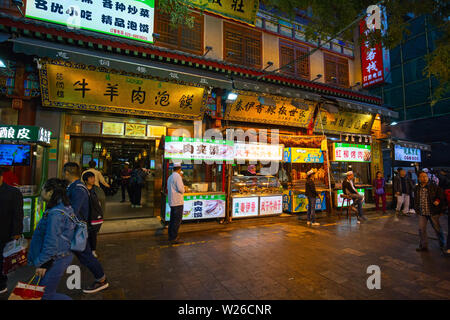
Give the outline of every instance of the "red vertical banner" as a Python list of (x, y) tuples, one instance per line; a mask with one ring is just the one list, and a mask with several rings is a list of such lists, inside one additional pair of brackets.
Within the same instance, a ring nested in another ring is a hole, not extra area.
[(365, 20), (360, 20), (360, 35), (364, 41), (362, 42), (361, 47), (361, 55), (362, 77), (362, 83), (364, 88), (372, 86), (376, 84), (383, 83), (385, 79), (385, 73), (383, 59), (383, 49), (380, 43), (375, 46), (376, 47), (371, 48), (367, 40), (367, 34), (370, 32), (366, 25)]

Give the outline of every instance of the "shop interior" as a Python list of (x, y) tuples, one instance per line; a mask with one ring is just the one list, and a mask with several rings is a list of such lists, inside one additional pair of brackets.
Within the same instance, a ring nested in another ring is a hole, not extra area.
[[(156, 140), (112, 138), (81, 136), (71, 136), (70, 143), (71, 149), (70, 156), (71, 160), (79, 163), (83, 166), (83, 171), (89, 168), (89, 162), (93, 159), (96, 163), (96, 168), (102, 173), (110, 187), (101, 186), (106, 194), (106, 208), (104, 218), (105, 220), (147, 217), (154, 216), (154, 182), (156, 166), (156, 159), (155, 154)], [(143, 208), (131, 208), (130, 195), (131, 189), (124, 187), (125, 193), (125, 202), (121, 202), (122, 198), (122, 183), (121, 172), (127, 164), (125, 163), (129, 163), (128, 167), (131, 171), (139, 165), (148, 173), (145, 179), (145, 183), (142, 189), (141, 204)]]

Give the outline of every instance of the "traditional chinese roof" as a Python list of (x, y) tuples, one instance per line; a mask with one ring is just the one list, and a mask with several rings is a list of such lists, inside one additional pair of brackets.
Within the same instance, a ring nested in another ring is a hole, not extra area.
[(294, 88), (325, 95), (329, 95), (378, 105), (382, 105), (382, 99), (377, 96), (369, 95), (330, 85), (279, 74), (272, 74), (248, 67), (210, 58), (170, 49), (160, 47), (153, 45), (79, 29), (69, 29), (63, 26), (20, 17), (14, 17), (0, 12), (0, 31), (10, 33), (14, 35), (27, 37), (99, 51), (119, 54), (143, 59), (163, 62), (167, 64), (180, 65), (196, 69), (201, 69), (220, 74), (231, 76), (235, 79), (241, 78), (255, 80), (258, 76), (265, 75), (258, 80), (261, 84), (268, 83)]

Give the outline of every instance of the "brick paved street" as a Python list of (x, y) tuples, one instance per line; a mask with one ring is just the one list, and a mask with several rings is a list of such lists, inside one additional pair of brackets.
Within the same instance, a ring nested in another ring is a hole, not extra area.
[[(418, 254), (415, 250), (418, 243), (417, 228), (417, 217), (403, 217), (396, 224), (392, 216), (373, 213), (366, 224), (358, 226), (354, 219), (350, 225), (346, 219), (321, 218), (321, 227), (306, 227), (305, 221), (298, 221), (295, 217), (240, 221), (226, 225), (219, 225), (213, 230), (192, 230), (193, 226), (182, 225), (182, 237), (187, 243), (176, 246), (167, 246), (167, 230), (101, 235), (99, 239), (99, 252), (111, 285), (108, 290), (94, 295), (84, 295), (77, 291), (64, 290), (65, 279), (61, 286), (63, 292), (67, 292), (75, 299), (450, 299), (450, 258), (441, 255), (434, 234), (430, 228), (430, 252)], [(366, 286), (367, 275), (366, 270), (369, 265), (380, 265), (382, 275), (381, 290), (368, 290)], [(25, 268), (14, 274), (9, 284), (13, 285), (14, 279), (27, 277), (32, 270)], [(91, 281), (93, 277), (87, 272), (83, 272), (83, 283)], [(440, 221), (447, 233), (447, 216), (442, 216)]]

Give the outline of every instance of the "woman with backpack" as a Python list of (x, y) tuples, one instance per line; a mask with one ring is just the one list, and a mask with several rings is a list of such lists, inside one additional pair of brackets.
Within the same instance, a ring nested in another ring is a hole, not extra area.
[(141, 202), (142, 190), (145, 184), (145, 178), (147, 174), (142, 168), (140, 163), (137, 163), (131, 173), (131, 176), (129, 181), (130, 191), (130, 195), (131, 207), (134, 208), (142, 208)]
[(66, 191), (67, 183), (63, 180), (52, 178), (47, 181), (44, 186), (41, 193), (41, 197), (47, 204), (47, 208), (34, 233), (31, 242), (28, 255), (28, 263), (36, 267), (35, 275), (40, 278), (39, 285), (46, 286), (42, 300), (72, 300), (67, 295), (56, 293), (59, 283), (65, 271), (72, 261), (71, 241), (74, 237), (75, 228), (76, 226), (71, 217), (74, 213), (69, 201)]
[(382, 202), (382, 206), (383, 214), (387, 213), (386, 212), (386, 197), (385, 184), (385, 180), (383, 177), (382, 173), (378, 170), (376, 174), (376, 178), (374, 181), (374, 194), (376, 206), (376, 211), (379, 211), (379, 199), (381, 198)]

